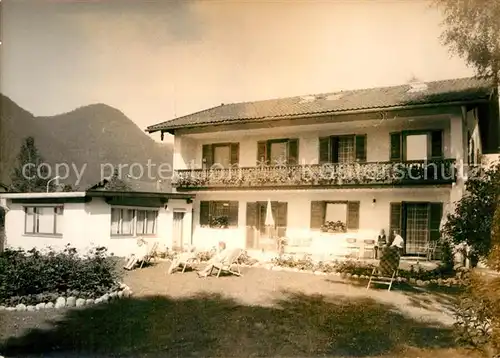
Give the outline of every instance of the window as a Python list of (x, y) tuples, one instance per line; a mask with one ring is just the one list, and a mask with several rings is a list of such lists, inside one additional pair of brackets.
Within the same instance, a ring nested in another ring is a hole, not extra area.
[(390, 161), (403, 161), (435, 159), (443, 159), (443, 130), (430, 130), (428, 131), (413, 131), (395, 132), (390, 134)]
[(319, 229), (328, 222), (336, 222), (340, 221), (346, 225), (347, 230), (359, 230), (359, 220), (360, 202), (354, 201), (313, 201), (311, 204), (311, 229)]
[(218, 143), (214, 144), (209, 144), (203, 145), (202, 150), (202, 155), (203, 167), (207, 169), (212, 167), (216, 169), (219, 168), (219, 169), (228, 168), (233, 165), (237, 165), (239, 162), (239, 143)]
[(204, 227), (219, 228), (238, 227), (238, 201), (200, 201), (200, 226)]
[(335, 136), (319, 138), (319, 164), (332, 163), (343, 163), (366, 162), (366, 135), (346, 135), (344, 136)]
[(111, 235), (116, 236), (133, 236), (152, 235), (156, 234), (158, 210), (148, 209), (138, 209), (116, 208), (111, 208)]
[(57, 236), (62, 235), (63, 229), (63, 206), (36, 206), (34, 207), (25, 207), (25, 233), (30, 234), (53, 235)]
[(262, 141), (257, 142), (257, 164), (264, 164), (276, 166), (281, 164), (286, 165), (298, 165), (298, 139), (272, 139), (274, 140)]

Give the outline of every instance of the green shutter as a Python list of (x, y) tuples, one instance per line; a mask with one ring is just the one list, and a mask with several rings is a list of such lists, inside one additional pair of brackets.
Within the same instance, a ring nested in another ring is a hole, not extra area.
[(356, 155), (356, 160), (359, 162), (366, 162), (367, 154), (366, 139), (366, 135), (356, 135), (355, 139)]
[(257, 144), (257, 163), (266, 162), (267, 160), (267, 142), (263, 141), (259, 141)]
[(399, 133), (391, 133), (390, 136), (390, 160), (393, 161), (401, 161), (402, 159), (402, 138), (401, 133), (397, 132)]
[(277, 202), (276, 204), (275, 202), (276, 208), (276, 216), (274, 217), (277, 230), (277, 233), (278, 237), (283, 237), (286, 235), (287, 221), (287, 202)]
[(213, 164), (213, 149), (211, 144), (207, 144), (209, 145), (203, 145), (202, 150), (202, 152), (203, 164), (206, 169), (210, 168)]
[(401, 236), (402, 234), (402, 203), (390, 203), (390, 221), (389, 236), (392, 237), (392, 233), (395, 229)]
[(441, 130), (436, 130), (431, 132), (431, 158), (435, 159), (439, 159), (443, 157), (443, 131)]
[(440, 237), (440, 226), (443, 214), (443, 204), (441, 203), (430, 203), (430, 217), (429, 224), (430, 240), (433, 241), (438, 241)]
[(324, 223), (325, 211), (326, 205), (324, 201), (312, 201), (311, 203), (310, 216), (311, 214), (310, 225), (311, 229), (320, 229), (321, 227)]
[(298, 152), (299, 148), (298, 147), (299, 143), (298, 139), (290, 139), (288, 142), (288, 164), (291, 165), (297, 165), (299, 161), (298, 156)]
[(229, 202), (228, 219), (228, 226), (231, 227), (238, 227), (238, 220), (239, 202), (237, 201), (231, 201)]
[(230, 144), (231, 160), (231, 165), (238, 165), (239, 163), (239, 143), (232, 143)]
[(330, 137), (321, 137), (323, 138), (319, 138), (319, 164), (323, 164), (331, 162), (330, 161), (330, 155), (331, 151), (330, 144)]
[(257, 227), (258, 206), (257, 202), (247, 202), (246, 219), (246, 226), (253, 227)]
[(347, 224), (346, 222), (347, 229), (352, 230), (358, 230), (359, 228), (359, 222), (360, 206), (360, 202), (348, 202), (347, 213)]
[(199, 220), (200, 226), (209, 226), (210, 224), (210, 202), (208, 201), (201, 201), (200, 204), (200, 215)]

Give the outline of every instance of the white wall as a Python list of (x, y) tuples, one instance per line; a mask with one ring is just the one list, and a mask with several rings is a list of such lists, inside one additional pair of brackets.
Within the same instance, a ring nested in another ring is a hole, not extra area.
[[(418, 202), (441, 202), (445, 205), (450, 201), (450, 188), (427, 188), (413, 189), (392, 188), (388, 189), (355, 189), (345, 190), (341, 189), (327, 190), (264, 191), (206, 192), (198, 192), (194, 205), (193, 227), (194, 225), (193, 244), (198, 247), (209, 248), (216, 245), (218, 241), (223, 240), (230, 247), (239, 247), (244, 248), (246, 244), (246, 203), (258, 201), (282, 201), (287, 202), (287, 237), (294, 239), (303, 239), (311, 236), (310, 225), (310, 215), (311, 201), (360, 201), (360, 228), (355, 236), (362, 238), (375, 238), (382, 228), (388, 232), (390, 218), (389, 211), (391, 202), (411, 201)], [(238, 222), (238, 228), (221, 229), (203, 228), (199, 227), (199, 202), (207, 200), (226, 200), (239, 202)], [(373, 206), (373, 199), (377, 200)]]
[[(63, 218), (64, 222), (62, 237), (54, 237), (30, 235), (24, 234), (24, 226), (25, 220), (24, 205), (31, 206), (31, 204), (16, 204), (8, 203), (9, 210), (6, 216), (6, 247), (20, 247), (27, 250), (34, 248), (43, 249), (50, 246), (57, 250), (63, 249), (65, 245), (69, 244), (80, 252), (87, 252), (91, 247), (104, 246), (108, 248), (109, 252), (117, 256), (127, 256), (136, 250), (136, 238), (130, 237), (114, 237), (110, 236), (111, 208), (102, 198), (94, 198), (90, 203), (65, 203)], [(186, 211), (184, 222), (185, 241), (189, 241), (191, 236), (191, 220), (192, 204), (188, 204), (183, 200), (170, 200), (167, 207), (159, 209), (157, 225), (157, 235), (144, 237), (148, 242), (159, 241), (159, 250), (164, 250), (172, 245), (172, 219), (174, 210), (182, 210)]]
[(433, 118), (402, 119), (402, 118), (372, 121), (373, 120), (294, 126), (269, 128), (265, 129), (245, 130), (218, 132), (199, 134), (184, 134), (175, 136), (174, 156), (174, 170), (187, 169), (191, 163), (194, 169), (202, 168), (202, 148), (203, 144), (231, 142), (240, 142), (239, 163), (240, 167), (252, 167), (256, 165), (257, 153), (257, 142), (263, 140), (285, 138), (299, 138), (299, 164), (317, 164), (319, 151), (319, 137), (348, 134), (367, 134), (367, 162), (390, 161), (390, 132), (406, 130), (444, 129), (444, 154), (445, 158), (463, 157), (463, 153), (459, 155), (463, 148), (462, 144), (457, 144), (463, 140), (461, 117), (442, 116)]

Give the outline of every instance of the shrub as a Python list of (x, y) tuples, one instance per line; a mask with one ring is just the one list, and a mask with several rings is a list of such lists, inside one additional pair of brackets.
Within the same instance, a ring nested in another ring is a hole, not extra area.
[(443, 228), (443, 234), (455, 244), (466, 243), (471, 249), (470, 258), (473, 263), (478, 261), (478, 259), (487, 257), (491, 248), (491, 233), (493, 217), (497, 204), (500, 193), (500, 162), (487, 169), (479, 171), (466, 181), (466, 193), (457, 204), (454, 213), (448, 215), (447, 221)]
[(76, 296), (83, 298), (93, 298), (103, 294), (115, 287), (120, 276), (116, 259), (111, 256), (107, 255), (107, 249), (102, 247), (96, 248), (83, 257), (78, 256), (76, 249), (67, 246), (63, 252), (56, 252), (51, 250), (47, 253), (43, 253), (35, 249), (29, 251), (8, 249), (0, 254), (0, 303), (14, 304), (19, 303), (30, 304), (53, 298), (59, 295)]
[(365, 263), (361, 261), (348, 260), (348, 261), (341, 262), (336, 265), (336, 271), (345, 274), (349, 274), (361, 276), (362, 275), (371, 275), (372, 271), (375, 266), (374, 265)]

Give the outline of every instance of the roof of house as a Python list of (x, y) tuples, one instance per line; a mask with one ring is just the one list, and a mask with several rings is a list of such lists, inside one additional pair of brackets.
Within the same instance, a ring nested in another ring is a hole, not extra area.
[[(414, 85), (410, 84), (395, 86), (343, 91), (313, 95), (266, 100), (261, 101), (226, 104), (211, 108), (150, 126), (145, 130), (151, 132), (173, 130), (181, 128), (189, 128), (215, 124), (219, 124), (243, 121), (263, 121), (315, 115), (340, 114), (348, 112), (364, 110), (376, 110), (421, 105), (468, 102), (487, 99), (491, 95), (493, 87), (490, 80), (471, 77), (429, 82)], [(414, 86), (416, 91), (412, 90)]]
[(20, 193), (1, 193), (0, 198), (11, 199), (55, 199), (74, 198), (97, 197), (110, 197), (114, 196), (127, 197), (133, 197), (152, 198), (191, 199), (195, 197), (195, 194), (184, 193), (156, 192), (121, 191), (94, 190), (86, 190), (88, 191), (66, 192), (48, 192), (50, 193), (42, 192)]
[[(131, 179), (123, 179), (123, 182), (129, 186), (130, 191), (137, 192), (165, 192), (165, 190), (170, 190), (170, 181), (165, 179), (160, 181), (151, 181)], [(109, 181), (108, 179), (104, 179), (99, 182), (89, 187), (87, 190), (105, 190), (106, 185)]]

